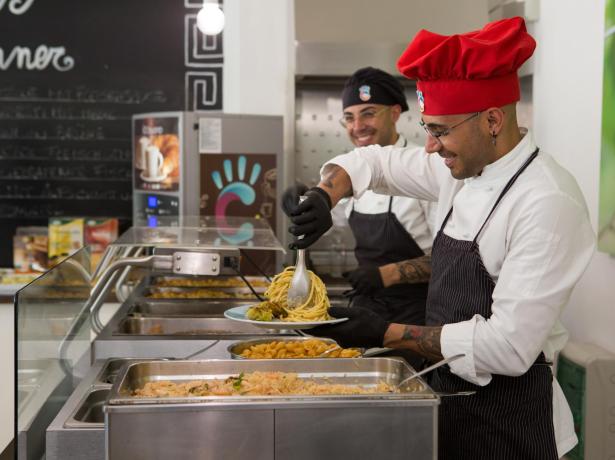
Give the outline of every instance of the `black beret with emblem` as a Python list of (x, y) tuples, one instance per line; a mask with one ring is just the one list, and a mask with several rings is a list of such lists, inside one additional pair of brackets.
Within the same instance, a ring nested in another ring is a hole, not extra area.
[(376, 68), (370, 67), (366, 67), (358, 70), (346, 81), (342, 94), (342, 101), (344, 110), (350, 106), (368, 103), (386, 105), (400, 105), (403, 113), (408, 110), (408, 106), (402, 85), (397, 79), (388, 73)]

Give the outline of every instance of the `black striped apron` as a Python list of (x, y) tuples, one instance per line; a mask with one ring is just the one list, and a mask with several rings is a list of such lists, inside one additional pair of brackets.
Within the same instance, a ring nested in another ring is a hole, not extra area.
[[(439, 410), (439, 459), (490, 460), (505, 460), (558, 459), (557, 454), (552, 414), (552, 374), (542, 352), (527, 372), (519, 377), (493, 375), (490, 383), (485, 386), (475, 385), (451, 373), (449, 366), (441, 367), (432, 373), (431, 384), (436, 391), (451, 392), (473, 390), (477, 393), (471, 396), (443, 398)], [(491, 315), (492, 295), (495, 284), (483, 264), (477, 240), (501, 200), (519, 176), (538, 154), (537, 148), (524, 164), (507, 183), (473, 241), (457, 240), (444, 234), (443, 230), (453, 211), (452, 206), (435, 238), (432, 253), (432, 271), (427, 302), (427, 325), (435, 326), (470, 320), (476, 313), (488, 319)]]

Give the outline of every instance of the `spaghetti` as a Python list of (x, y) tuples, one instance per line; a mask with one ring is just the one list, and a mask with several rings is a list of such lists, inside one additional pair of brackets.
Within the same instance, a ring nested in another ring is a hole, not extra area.
[(264, 294), (267, 300), (249, 309), (247, 313), (248, 318), (255, 320), (268, 321), (274, 318), (278, 318), (283, 321), (294, 322), (323, 321), (331, 319), (328, 313), (328, 310), (330, 305), (325, 286), (321, 279), (311, 271), (308, 271), (310, 277), (311, 283), (309, 295), (304, 303), (294, 309), (288, 308), (287, 299), (287, 295), (294, 272), (294, 267), (287, 267), (285, 270), (275, 276)]

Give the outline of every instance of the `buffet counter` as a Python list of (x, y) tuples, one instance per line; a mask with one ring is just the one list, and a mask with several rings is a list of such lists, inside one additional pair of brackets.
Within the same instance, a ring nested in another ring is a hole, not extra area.
[[(87, 249), (78, 252), (17, 294), (18, 459), (68, 459), (189, 458), (198, 452), (199, 458), (323, 459), (348, 457), (437, 458), (437, 409), (440, 399), (421, 378), (398, 389), (396, 384), (414, 372), (401, 358), (365, 358), (362, 351), (321, 354), (338, 346), (324, 340), (317, 355), (314, 347), (306, 349), (303, 359), (251, 359), (241, 353), (251, 345), (277, 342), (271, 346), (297, 348), (288, 342), (306, 342), (303, 331), (292, 329), (292, 323), (273, 329), (223, 317), (230, 308), (258, 303), (269, 283), (266, 275), (245, 277), (236, 262), (241, 259), (241, 246), (212, 247), (204, 243), (205, 230), (170, 229), (132, 230), (128, 245), (114, 249), (105, 264), (117, 272), (114, 278), (103, 270), (90, 275)], [(259, 395), (249, 384), (253, 379), (280, 379), (301, 384), (309, 393), (280, 393), (274, 389)], [(348, 286), (336, 285), (328, 292), (332, 304), (343, 306), (348, 302), (341, 294)], [(261, 248), (281, 248), (270, 230), (260, 234)], [(189, 389), (183, 394), (147, 396), (146, 387), (155, 391), (171, 388)], [(177, 266), (178, 250), (185, 262), (187, 253), (197, 252), (199, 264)], [(112, 288), (119, 295), (119, 305), (100, 304)], [(236, 390), (232, 395), (207, 392), (219, 384)], [(185, 270), (210, 271), (216, 266), (215, 274), (185, 274)], [(199, 246), (185, 239), (198, 235)], [(324, 387), (334, 389), (332, 394), (321, 393)], [(139, 243), (134, 235), (149, 240)]]

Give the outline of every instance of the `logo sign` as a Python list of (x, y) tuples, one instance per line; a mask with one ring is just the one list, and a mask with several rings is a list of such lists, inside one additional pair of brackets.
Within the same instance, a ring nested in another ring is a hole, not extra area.
[(371, 90), (370, 86), (366, 85), (362, 85), (364, 86), (359, 87), (359, 97), (362, 101), (366, 102), (370, 100), (371, 99), (371, 95), (370, 90)]
[(423, 92), (419, 90), (416, 91), (417, 95), (420, 112), (424, 112), (425, 106)]

